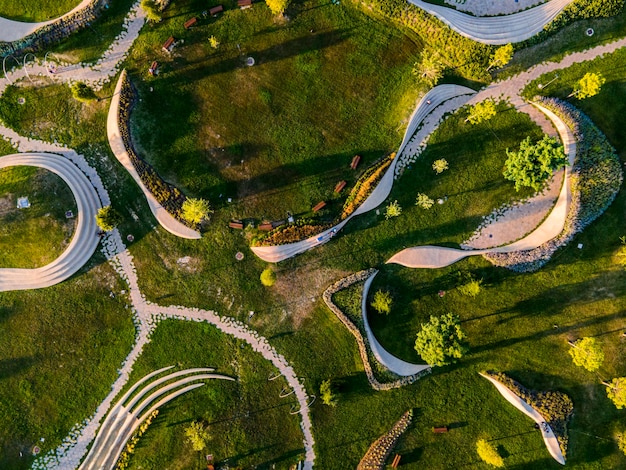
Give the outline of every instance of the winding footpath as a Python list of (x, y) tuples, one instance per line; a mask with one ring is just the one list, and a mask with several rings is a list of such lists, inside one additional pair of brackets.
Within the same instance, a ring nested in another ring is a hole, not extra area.
[(566, 462), (561, 450), (557, 437), (547, 423), (545, 418), (536, 410), (508, 388), (498, 381), (484, 374), (480, 373), (480, 375), (490, 381), (504, 398), (516, 408), (521, 411), (532, 419), (538, 424), (541, 431), (544, 442), (551, 456), (561, 465), (565, 465)]
[(449, 7), (434, 4), (419, 0), (407, 0), (412, 4), (436, 17), (452, 29), (460, 34), (477, 42), (494, 45), (501, 45), (520, 42), (530, 38), (543, 30), (544, 26), (551, 22), (562, 10), (575, 0), (552, 0), (532, 8), (505, 16), (483, 17), (475, 16), (461, 12)]

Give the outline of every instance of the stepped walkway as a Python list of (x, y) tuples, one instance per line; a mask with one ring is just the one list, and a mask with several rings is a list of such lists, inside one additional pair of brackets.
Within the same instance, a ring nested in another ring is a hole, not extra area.
[(81, 268), (94, 253), (99, 243), (98, 230), (95, 220), (95, 216), (101, 205), (97, 192), (90, 180), (77, 165), (67, 158), (58, 154), (36, 153), (21, 153), (0, 157), (0, 169), (19, 165), (38, 167), (51, 171), (63, 179), (73, 193), (78, 209), (76, 230), (68, 247), (57, 259), (45, 266), (33, 269), (26, 269), (8, 268), (0, 269), (0, 291), (35, 289), (52, 286), (69, 278)]
[(57, 18), (43, 22), (37, 22), (33, 23), (16, 21), (1, 17), (0, 18), (0, 41), (10, 42), (18, 40), (23, 38), (34, 32), (42, 27), (56, 22), (76, 12), (81, 10), (91, 3), (94, 0), (83, 0), (80, 4), (67, 13)]
[(542, 31), (545, 25), (549, 23), (568, 5), (575, 0), (552, 0), (532, 8), (505, 16), (485, 17), (473, 16), (448, 7), (425, 2), (421, 0), (407, 0), (412, 4), (435, 16), (452, 29), (462, 35), (478, 42), (494, 45), (501, 45), (520, 42), (530, 38)]

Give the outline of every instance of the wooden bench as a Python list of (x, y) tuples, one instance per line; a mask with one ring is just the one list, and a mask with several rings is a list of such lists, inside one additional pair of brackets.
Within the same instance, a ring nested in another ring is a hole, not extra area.
[(193, 26), (197, 23), (197, 19), (196, 17), (192, 17), (184, 23), (184, 28), (187, 29), (191, 28)]
[(446, 426), (442, 426), (440, 427), (433, 427), (433, 433), (447, 433), (448, 431), (448, 427)]
[(261, 223), (258, 227), (259, 230), (264, 231), (271, 231), (273, 228), (272, 224), (269, 222), (263, 222), (265, 223)]
[(234, 229), (238, 229), (240, 230), (244, 228), (243, 222), (238, 220), (233, 220), (229, 223), (229, 227)]
[(397, 468), (400, 462), (401, 458), (402, 457), (398, 454), (396, 454), (391, 464), (391, 467), (395, 469), (396, 468)]
[(148, 71), (150, 75), (154, 76), (158, 74), (158, 63), (157, 61), (153, 61)]
[(244, 9), (251, 8), (252, 6), (252, 0), (238, 0), (237, 3), (238, 7), (243, 10)]
[(335, 194), (336, 193), (340, 193), (343, 190), (347, 183), (345, 182), (347, 181), (342, 181), (338, 182), (334, 189)]
[(169, 53), (173, 49), (175, 42), (175, 38), (172, 36), (171, 35), (163, 45), (162, 48), (164, 51)]
[(219, 4), (221, 5), (218, 5), (209, 9), (209, 13), (211, 16), (215, 16), (219, 13), (223, 12), (224, 10), (223, 5)]
[(326, 206), (326, 202), (322, 201), (320, 202), (311, 209), (313, 210), (311, 211), (316, 212), (320, 210)]
[(361, 156), (357, 155), (352, 159), (350, 166), (351, 169), (356, 169), (360, 162)]

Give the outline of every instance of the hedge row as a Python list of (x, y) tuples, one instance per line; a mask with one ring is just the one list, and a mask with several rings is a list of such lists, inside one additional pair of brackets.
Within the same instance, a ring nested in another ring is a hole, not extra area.
[(530, 390), (501, 372), (487, 371), (487, 375), (501, 383), (541, 414), (556, 436), (563, 456), (566, 457), (568, 442), (567, 423), (573, 412), (573, 404), (569, 396), (564, 393), (556, 391), (540, 392)]
[(533, 250), (519, 252), (484, 255), (493, 263), (520, 272), (528, 272), (537, 270), (546, 264), (557, 249), (563, 246), (602, 214), (615, 199), (623, 180), (623, 175), (620, 161), (615, 150), (604, 135), (586, 115), (569, 103), (553, 98), (537, 98), (538, 102), (558, 115), (570, 129), (574, 135), (577, 144), (575, 161), (570, 175), (571, 202), (563, 232), (554, 239)]
[(152, 167), (138, 156), (134, 148), (129, 130), (130, 114), (132, 108), (135, 100), (135, 90), (126, 75), (122, 78), (123, 82), (120, 93), (118, 120), (118, 125), (123, 143), (126, 150), (135, 169), (139, 175), (142, 182), (156, 199), (171, 215), (184, 224), (189, 225), (181, 216), (182, 206), (186, 198), (176, 187), (164, 181)]
[(262, 239), (256, 241), (255, 246), (271, 246), (299, 242), (322, 232), (332, 227), (332, 224), (322, 224), (312, 223), (308, 221), (300, 221), (294, 224), (282, 225), (271, 231)]

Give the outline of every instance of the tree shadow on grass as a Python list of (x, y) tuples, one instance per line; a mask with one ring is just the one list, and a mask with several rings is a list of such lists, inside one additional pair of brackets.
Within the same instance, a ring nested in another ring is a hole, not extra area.
[(9, 377), (20, 374), (32, 366), (39, 361), (39, 358), (35, 356), (23, 356), (23, 357), (7, 359), (0, 359), (0, 380), (9, 378)]

